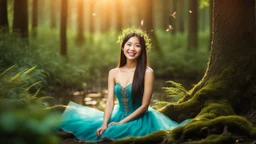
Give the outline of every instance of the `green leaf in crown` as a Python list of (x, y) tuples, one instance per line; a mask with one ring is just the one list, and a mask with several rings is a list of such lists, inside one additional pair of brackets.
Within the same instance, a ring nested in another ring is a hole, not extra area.
[(130, 27), (122, 29), (122, 31), (120, 35), (118, 37), (117, 43), (119, 43), (121, 45), (122, 42), (126, 36), (132, 33), (135, 33), (139, 35), (144, 38), (146, 46), (146, 48), (147, 52), (150, 51), (151, 47), (152, 48), (151, 40), (149, 36), (146, 32), (139, 28), (133, 27)]

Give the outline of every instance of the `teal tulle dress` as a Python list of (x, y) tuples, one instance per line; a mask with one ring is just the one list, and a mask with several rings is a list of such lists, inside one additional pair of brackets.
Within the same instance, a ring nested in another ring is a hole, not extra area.
[[(165, 115), (157, 111), (150, 107), (149, 107), (147, 111), (138, 118), (123, 124), (119, 125), (113, 125), (109, 127), (104, 131), (102, 135), (98, 137), (96, 134), (96, 130), (101, 127), (103, 120), (104, 112), (90, 107), (80, 105), (73, 102), (69, 102), (68, 106), (64, 112), (62, 117), (61, 129), (67, 132), (71, 132), (76, 138), (86, 141), (97, 141), (104, 137), (116, 140), (116, 139), (120, 139), (125, 138), (131, 136), (144, 136), (156, 131), (161, 130), (167, 130), (172, 129), (179, 126), (184, 125), (189, 122), (189, 118), (181, 123), (175, 122)], [(123, 87), (117, 83), (114, 87), (114, 92), (118, 100), (119, 104), (114, 106), (113, 112), (109, 122), (119, 122), (138, 108), (141, 104), (141, 100), (139, 100), (133, 106), (132, 103), (131, 94), (132, 84), (127, 85), (129, 86)]]

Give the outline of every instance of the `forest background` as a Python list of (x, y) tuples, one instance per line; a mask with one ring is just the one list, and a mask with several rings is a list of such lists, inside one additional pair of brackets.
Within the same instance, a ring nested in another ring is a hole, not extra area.
[[(110, 69), (117, 66), (120, 48), (116, 38), (123, 28), (134, 26), (144, 29), (152, 39), (153, 47), (148, 54), (150, 66), (155, 70), (156, 83), (152, 103), (162, 101), (175, 102), (182, 98), (177, 91), (191, 88), (203, 77), (211, 51), (212, 15), (212, 0), (206, 0), (85, 0), (0, 0), (0, 50), (1, 93), (2, 108), (8, 110), (1, 113), (1, 124), (3, 133), (7, 131), (12, 132), (17, 131), (19, 123), (26, 121), (24, 127), (20, 131), (26, 136), (23, 132), (26, 128), (35, 132), (30, 134), (45, 134), (51, 143), (59, 140), (50, 133), (51, 126), (58, 124), (58, 113), (49, 113), (41, 110), (42, 106), (51, 109), (59, 107), (55, 105), (65, 105), (71, 100), (81, 104), (103, 109), (106, 100), (107, 74)], [(24, 114), (25, 112), (33, 106), (31, 113)], [(42, 139), (39, 135), (38, 142)], [(27, 121), (29, 116), (31, 121)], [(44, 125), (40, 121), (45, 121)]]

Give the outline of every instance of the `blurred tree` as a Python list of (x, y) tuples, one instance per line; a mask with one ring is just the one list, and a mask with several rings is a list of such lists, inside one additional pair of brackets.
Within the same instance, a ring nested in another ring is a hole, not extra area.
[(161, 6), (163, 10), (161, 11), (163, 12), (162, 15), (163, 16), (162, 21), (163, 19), (162, 24), (162, 28), (164, 31), (168, 28), (169, 24), (170, 14), (171, 10), (170, 12), (170, 4), (169, 0), (161, 0), (161, 5), (163, 6)]
[(89, 27), (90, 38), (89, 36), (90, 40), (91, 41), (93, 42), (93, 38), (92, 35), (95, 31), (95, 14), (96, 16), (95, 8), (95, 4), (94, 0), (89, 0), (89, 6), (90, 4), (89, 9), (89, 25), (90, 29)]
[(177, 22), (175, 16), (176, 18), (177, 8), (177, 0), (171, 0), (171, 10), (169, 22), (169, 25), (171, 25), (173, 29), (171, 30), (171, 34), (175, 35), (177, 27)]
[(66, 57), (67, 53), (67, 39), (66, 34), (67, 24), (67, 20), (68, 14), (67, 16), (68, 11), (67, 13), (68, 7), (68, 0), (62, 0), (61, 3), (61, 21), (60, 26), (61, 24), (60, 29), (60, 53), (61, 55), (65, 55)]
[(102, 19), (101, 22), (102, 22), (101, 27), (103, 28), (101, 28), (103, 32), (105, 32), (111, 28), (111, 24), (112, 20), (111, 13), (112, 15), (111, 10), (112, 10), (110, 1), (105, 1), (104, 5), (102, 5), (103, 9), (102, 7), (103, 12), (103, 16), (100, 18)]
[(188, 44), (187, 42), (188, 50), (191, 51), (195, 51), (197, 50), (198, 42), (198, 0), (189, 0), (189, 11), (190, 15), (189, 13), (188, 29)]
[(78, 13), (77, 22), (77, 34), (76, 41), (77, 45), (81, 46), (84, 42), (85, 38), (84, 37), (84, 0), (78, 0), (77, 3), (77, 15)]
[(185, 12), (184, 6), (185, 2), (184, 4), (184, 0), (178, 0), (177, 5), (177, 24), (176, 28), (179, 33), (184, 33), (184, 10)]
[(144, 12), (144, 24), (142, 28), (149, 33), (151, 33), (153, 30), (154, 29), (153, 24), (154, 21), (153, 16), (153, 0), (144, 0), (145, 11)]
[(122, 19), (123, 12), (122, 14), (123, 9), (122, 0), (115, 0), (115, 4), (116, 16), (116, 27), (117, 31), (120, 31), (123, 27), (123, 17)]
[(142, 0), (138, 0), (140, 1), (135, 0), (138, 2), (138, 5), (136, 5), (137, 9), (137, 14), (138, 18), (139, 22), (138, 20), (139, 24), (138, 22), (139, 26), (143, 26), (144, 22), (144, 17), (145, 7), (144, 2), (146, 1)]
[(0, 32), (3, 31), (5, 32), (9, 32), (8, 16), (7, 13), (7, 0), (0, 0)]
[(50, 27), (54, 29), (54, 27), (55, 29), (57, 24), (56, 23), (56, 19), (57, 5), (57, 0), (51, 0), (50, 9)]
[(27, 0), (14, 0), (14, 8), (13, 25), (13, 32), (19, 33), (22, 37), (28, 37), (28, 5)]
[(155, 20), (153, 16), (154, 12), (153, 6), (156, 6), (156, 1), (151, 0), (147, 0), (146, 6), (145, 21), (145, 30), (150, 34), (152, 38), (152, 42), (154, 46), (154, 49), (152, 50), (156, 50), (157, 53), (161, 56), (163, 56), (162, 51), (160, 47), (159, 41), (158, 41), (155, 29), (156, 29), (156, 26), (154, 26), (154, 22)]
[(32, 33), (33, 37), (36, 37), (37, 33), (38, 21), (38, 0), (33, 0), (32, 7)]

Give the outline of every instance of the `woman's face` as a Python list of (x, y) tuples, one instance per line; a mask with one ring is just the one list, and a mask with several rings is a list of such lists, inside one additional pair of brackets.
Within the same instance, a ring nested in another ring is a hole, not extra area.
[(141, 51), (141, 46), (139, 42), (139, 39), (138, 38), (134, 36), (135, 37), (131, 37), (124, 45), (123, 51), (125, 56), (126, 56), (127, 59), (133, 60), (137, 59), (140, 55), (142, 50)]

